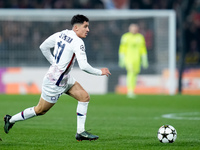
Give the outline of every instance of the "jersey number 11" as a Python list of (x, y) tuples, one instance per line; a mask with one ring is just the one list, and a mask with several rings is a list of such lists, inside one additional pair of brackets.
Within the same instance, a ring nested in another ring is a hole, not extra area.
[(61, 41), (56, 44), (58, 45), (57, 50), (55, 56), (54, 56), (57, 64), (58, 64), (61, 56), (63, 52), (65, 45), (66, 44), (62, 44), (62, 41)]

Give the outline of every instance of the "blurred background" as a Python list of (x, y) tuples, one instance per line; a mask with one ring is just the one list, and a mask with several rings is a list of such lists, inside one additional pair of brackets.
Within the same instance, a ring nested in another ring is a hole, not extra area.
[[(129, 10), (174, 10), (176, 14), (176, 31), (175, 35), (176, 42), (175, 46), (176, 60), (176, 93), (189, 94), (200, 94), (200, 70), (199, 72), (200, 61), (200, 0), (0, 0), (0, 10), (14, 11), (21, 10), (52, 10), (51, 14), (55, 10), (73, 10), (74, 14), (78, 14), (80, 10), (120, 10)], [(136, 17), (127, 19), (117, 18), (110, 18), (110, 20), (91, 20), (90, 27), (90, 31), (88, 37), (84, 40), (89, 63), (95, 67), (108, 67), (113, 75), (109, 79), (105, 79), (105, 83), (99, 88), (105, 88), (101, 93), (114, 92), (123, 94), (127, 91), (124, 90), (125, 84), (125, 78), (126, 70), (118, 67), (118, 52), (121, 35), (128, 31), (128, 27), (130, 23), (138, 23), (140, 27), (140, 32), (144, 35), (148, 52), (149, 68), (141, 71), (138, 81), (138, 87), (150, 86), (143, 84), (147, 83), (151, 84), (151, 89), (158, 85), (157, 90), (154, 94), (165, 94), (168, 92), (157, 91), (163, 87), (161, 84), (165, 75), (164, 71), (168, 66), (168, 53), (169, 43), (168, 35), (169, 31), (168, 26), (168, 22), (165, 17), (160, 18), (159, 29), (155, 19), (157, 17), (151, 17), (145, 18)], [(47, 37), (56, 32), (66, 29), (72, 29), (69, 20), (58, 21), (51, 19), (55, 21), (41, 21), (42, 19), (31, 21), (31, 19), (24, 20), (8, 19), (5, 16), (0, 18), (0, 93), (40, 93), (40, 85), (42, 78), (49, 66), (49, 64), (40, 51), (39, 46)], [(41, 79), (33, 82), (31, 78), (24, 81), (19, 77), (30, 76), (27, 72), (30, 72), (33, 71), (33, 76)], [(35, 76), (41, 67), (46, 68), (40, 71), (41, 76)], [(158, 30), (162, 31), (162, 36), (158, 36)], [(150, 83), (147, 79), (151, 80), (155, 79), (154, 83)], [(164, 52), (158, 55), (160, 50)], [(158, 47), (159, 42), (162, 46)], [(34, 69), (26, 70), (31, 67)], [(139, 94), (142, 91), (138, 90)], [(76, 63), (75, 67), (78, 67)]]

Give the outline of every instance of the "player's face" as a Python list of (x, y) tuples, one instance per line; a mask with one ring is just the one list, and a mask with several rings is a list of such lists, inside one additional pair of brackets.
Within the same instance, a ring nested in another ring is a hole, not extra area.
[(86, 22), (86, 21), (82, 24), (78, 24), (76, 30), (77, 32), (76, 33), (78, 37), (82, 38), (86, 38), (87, 35), (89, 31), (89, 22)]
[(139, 27), (137, 25), (133, 24), (131, 26), (130, 24), (129, 31), (130, 32), (134, 34), (138, 33), (139, 29)]

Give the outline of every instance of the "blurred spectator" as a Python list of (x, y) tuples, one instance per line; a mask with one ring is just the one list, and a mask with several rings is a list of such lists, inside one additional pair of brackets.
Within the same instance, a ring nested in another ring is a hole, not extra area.
[[(151, 9), (153, 4), (152, 0), (141, 0), (141, 8), (144, 9)], [(159, 2), (158, 1), (158, 3), (159, 3)]]
[[(172, 9), (176, 11), (178, 17), (180, 17), (179, 10), (182, 3), (187, 1), (179, 0), (0, 0), (0, 8), (28, 9), (90, 9)], [(16, 22), (12, 22), (14, 25), (10, 25), (8, 22), (6, 23), (1, 22), (2, 32), (0, 39), (0, 49), (10, 48), (13, 50), (18, 48), (21, 50), (26, 49), (27, 46), (23, 44), (28, 45), (28, 41), (24, 42), (31, 35), (31, 39), (34, 43), (34, 45), (38, 45), (38, 42), (42, 40), (47, 33), (43, 33), (40, 28), (29, 23), (22, 25)], [(177, 39), (181, 38), (180, 37), (180, 27), (184, 25), (185, 32), (186, 36), (186, 41), (187, 53), (193, 53), (194, 49), (200, 53), (200, 7), (200, 0), (187, 0), (188, 4), (184, 6), (184, 12), (183, 14), (185, 19), (183, 24), (179, 24), (178, 19), (177, 20)], [(95, 34), (99, 34), (102, 35), (103, 39), (95, 39), (98, 41), (105, 42), (112, 39), (107, 39), (106, 35), (104, 34), (102, 30), (108, 31), (110, 35), (114, 35), (117, 37), (121, 34), (120, 31), (125, 28), (126, 28), (126, 24), (123, 25), (118, 22), (112, 22), (112, 21), (107, 24), (108, 28), (104, 27), (104, 25), (100, 23), (98, 28)], [(152, 49), (154, 41), (152, 41), (153, 33), (151, 27), (149, 29), (149, 24), (144, 23), (139, 26), (141, 26), (141, 31), (145, 37), (146, 42), (148, 51)], [(52, 29), (56, 31), (57, 25), (55, 22), (52, 26)], [(116, 47), (116, 45), (112, 45), (111, 46), (109, 42), (104, 44), (109, 47)], [(105, 52), (109, 55), (112, 54), (111, 50)], [(64, 30), (65, 26), (66, 28), (66, 24), (62, 24)], [(16, 28), (22, 28), (20, 32)], [(98, 45), (92, 45), (95, 47), (98, 49)], [(116, 44), (119, 40), (119, 38), (115, 38), (117, 39)], [(34, 34), (30, 34), (33, 30)], [(180, 47), (177, 47), (178, 52)], [(50, 29), (51, 26), (48, 25)], [(20, 46), (23, 45), (23, 48)], [(176, 41), (179, 42), (179, 40)]]
[(106, 9), (129, 9), (130, 7), (130, 5), (129, 0), (102, 0), (102, 2), (103, 2)]

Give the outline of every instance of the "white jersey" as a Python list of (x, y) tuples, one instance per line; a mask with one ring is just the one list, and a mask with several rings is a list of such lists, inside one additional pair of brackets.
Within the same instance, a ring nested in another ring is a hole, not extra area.
[[(47, 78), (58, 86), (65, 86), (69, 77), (69, 73), (73, 67), (75, 60), (76, 58), (77, 60), (80, 68), (84, 71), (91, 74), (97, 75), (101, 75), (102, 71), (98, 69), (96, 69), (90, 66), (87, 62), (87, 57), (85, 51), (85, 46), (83, 40), (77, 36), (75, 32), (72, 30), (64, 30), (56, 33), (47, 38), (40, 46), (40, 48), (42, 52), (46, 58), (51, 64), (51, 65), (46, 75)], [(51, 48), (54, 47), (53, 56), (51, 53), (50, 48)]]

